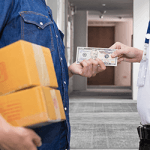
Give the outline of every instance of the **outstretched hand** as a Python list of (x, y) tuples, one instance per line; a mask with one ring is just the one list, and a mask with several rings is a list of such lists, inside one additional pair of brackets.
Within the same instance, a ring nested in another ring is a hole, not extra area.
[(142, 59), (143, 51), (136, 48), (130, 47), (123, 44), (119, 42), (117, 42), (109, 48), (114, 49), (118, 49), (112, 54), (112, 58), (118, 57), (118, 63), (122, 62), (120, 61), (133, 62), (140, 62)]
[(76, 62), (74, 63), (70, 66), (69, 65), (69, 70), (73, 76), (73, 74), (80, 75), (85, 77), (89, 77), (89, 78), (94, 76), (98, 73), (103, 71), (107, 68), (106, 67), (103, 62), (104, 61), (99, 60), (101, 59), (92, 60), (94, 59), (91, 59), (87, 60), (83, 60), (80, 64), (76, 64)]

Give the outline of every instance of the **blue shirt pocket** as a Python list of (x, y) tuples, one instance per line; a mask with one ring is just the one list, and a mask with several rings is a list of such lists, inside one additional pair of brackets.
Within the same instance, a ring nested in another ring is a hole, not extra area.
[(32, 42), (33, 43), (37, 43), (44, 46), (49, 44), (50, 43), (51, 50), (52, 52), (55, 48), (54, 47), (54, 35), (53, 30), (54, 32), (53, 26), (53, 22), (50, 17), (47, 16), (40, 13), (39, 13), (32, 11), (21, 11), (19, 13), (22, 19), (21, 20), (21, 39)]
[(23, 11), (18, 13), (21, 15), (19, 16), (23, 16), (22, 17), (24, 21), (24, 22), (34, 24), (38, 27), (41, 27), (39, 28), (43, 29), (48, 25), (53, 23), (51, 19), (44, 15), (40, 13), (38, 13), (31, 11)]
[(140, 64), (139, 72), (138, 76), (137, 85), (139, 87), (143, 87), (145, 84), (146, 75), (147, 71), (148, 64), (148, 60), (142, 60)]

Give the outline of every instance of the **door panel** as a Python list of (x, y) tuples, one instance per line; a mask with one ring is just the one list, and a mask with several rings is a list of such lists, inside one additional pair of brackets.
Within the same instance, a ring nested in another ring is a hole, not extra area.
[[(114, 36), (115, 31), (114, 27), (88, 27), (88, 46), (91, 47), (108, 48), (112, 45), (114, 44), (114, 40), (115, 34)], [(89, 85), (114, 85), (114, 67), (106, 67), (107, 69), (105, 71), (98, 74), (94, 77), (88, 78), (87, 83)]]

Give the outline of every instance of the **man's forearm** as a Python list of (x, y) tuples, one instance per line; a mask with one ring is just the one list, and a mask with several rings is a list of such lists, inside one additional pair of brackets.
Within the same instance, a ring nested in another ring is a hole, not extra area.
[(10, 129), (11, 125), (5, 120), (1, 114), (0, 113), (0, 133), (3, 133), (1, 131), (6, 131), (6, 132)]
[(10, 131), (12, 126), (5, 120), (1, 114), (0, 115), (0, 143), (3, 143), (3, 139), (7, 139), (5, 138), (9, 135), (9, 131)]

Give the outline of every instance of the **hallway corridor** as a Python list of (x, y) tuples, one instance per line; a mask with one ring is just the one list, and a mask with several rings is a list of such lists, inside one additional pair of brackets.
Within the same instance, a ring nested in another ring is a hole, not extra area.
[(113, 95), (111, 99), (104, 99), (99, 96), (82, 96), (78, 94), (78, 96), (74, 96), (75, 94), (70, 95), (70, 114), (71, 132), (72, 130), (71, 139), (71, 150), (91, 150), (89, 149), (98, 150), (118, 150), (116, 149), (123, 150), (137, 150), (139, 141), (136, 128), (139, 124), (140, 120), (137, 111), (136, 105), (136, 101), (128, 99), (114, 99)]

